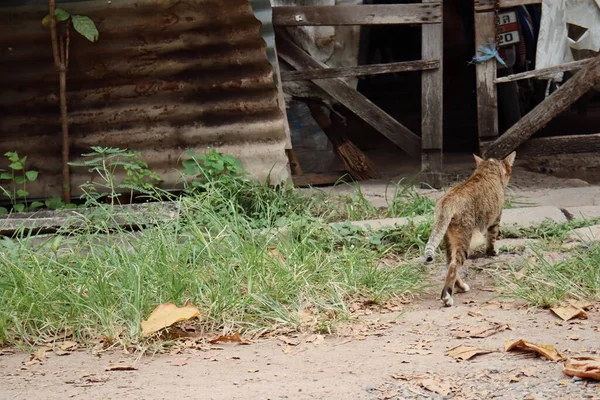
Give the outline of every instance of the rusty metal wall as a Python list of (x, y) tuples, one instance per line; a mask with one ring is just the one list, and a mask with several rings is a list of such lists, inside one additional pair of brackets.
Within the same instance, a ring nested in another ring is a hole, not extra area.
[[(238, 157), (253, 176), (262, 180), (270, 174), (273, 181), (287, 179), (285, 119), (277, 100), (278, 92), (273, 79), (273, 69), (267, 58), (266, 45), (261, 35), (261, 23), (255, 18), (256, 3), (253, 10), (248, 0), (112, 0), (72, 1), (57, 2), (72, 14), (87, 15), (96, 22), (100, 35), (98, 42), (92, 44), (77, 35), (72, 35), (70, 63), (67, 81), (72, 159), (76, 160), (93, 145), (139, 150), (152, 169), (165, 179), (164, 187), (172, 187), (180, 176), (176, 170), (180, 156), (189, 148), (202, 152), (209, 146)], [(53, 68), (49, 32), (39, 23), (47, 11), (46, 1), (33, 0), (19, 3), (33, 5), (0, 7), (0, 152), (15, 151), (28, 156), (28, 167), (40, 171), (38, 182), (29, 189), (36, 198), (61, 194), (61, 154), (57, 72)], [(71, 184), (74, 189), (91, 177), (84, 168), (72, 168)], [(7, 164), (2, 159), (0, 169)]]

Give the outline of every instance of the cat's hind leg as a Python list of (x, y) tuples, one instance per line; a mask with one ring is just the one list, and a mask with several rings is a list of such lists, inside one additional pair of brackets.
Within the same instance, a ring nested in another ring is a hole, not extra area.
[(487, 233), (487, 240), (486, 255), (492, 257), (498, 255), (498, 251), (496, 245), (496, 241), (498, 237), (499, 233), (499, 229), (500, 217), (488, 228)]
[(459, 232), (450, 226), (445, 237), (446, 246), (446, 250), (448, 258), (448, 269), (443, 289), (441, 295), (441, 302), (447, 307), (454, 305), (453, 296), (456, 285), (462, 291), (467, 291), (471, 288), (461, 279), (459, 273), (466, 259), (469, 247), (471, 235), (467, 235), (463, 232)]

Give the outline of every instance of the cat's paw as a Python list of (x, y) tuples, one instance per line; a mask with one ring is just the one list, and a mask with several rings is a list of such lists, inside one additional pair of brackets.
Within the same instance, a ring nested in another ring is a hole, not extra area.
[(445, 288), (442, 293), (441, 297), (441, 301), (442, 303), (445, 307), (449, 307), (453, 306), (454, 303), (451, 292), (450, 290)]
[(491, 248), (486, 250), (486, 255), (489, 257), (494, 257), (498, 255), (499, 253), (499, 251), (495, 248)]

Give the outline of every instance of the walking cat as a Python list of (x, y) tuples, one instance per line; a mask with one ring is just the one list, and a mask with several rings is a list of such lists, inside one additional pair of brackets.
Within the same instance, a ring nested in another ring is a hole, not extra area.
[(499, 231), (499, 225), (505, 198), (505, 191), (510, 179), (516, 152), (512, 152), (503, 160), (490, 159), (485, 160), (475, 155), (476, 168), (473, 174), (465, 181), (449, 190), (438, 202), (435, 209), (435, 220), (432, 231), (424, 252), (425, 261), (429, 263), (433, 261), (435, 251), (443, 238), (445, 243), (448, 268), (447, 274), (441, 296), (442, 303), (448, 307), (453, 305), (453, 294), (456, 286), (465, 293), (470, 288), (460, 277), (459, 272), (467, 257), (472, 236), (477, 230), (487, 235), (487, 242), (486, 255), (491, 256), (498, 255), (495, 244)]

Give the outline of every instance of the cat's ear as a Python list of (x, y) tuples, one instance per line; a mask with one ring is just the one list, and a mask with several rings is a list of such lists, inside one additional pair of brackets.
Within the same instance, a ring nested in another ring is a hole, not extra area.
[(512, 167), (516, 156), (516, 152), (514, 151), (511, 153), (503, 160), (507, 165)]
[(483, 159), (474, 154), (473, 154), (476, 164), (477, 167), (483, 163), (484, 161)]

